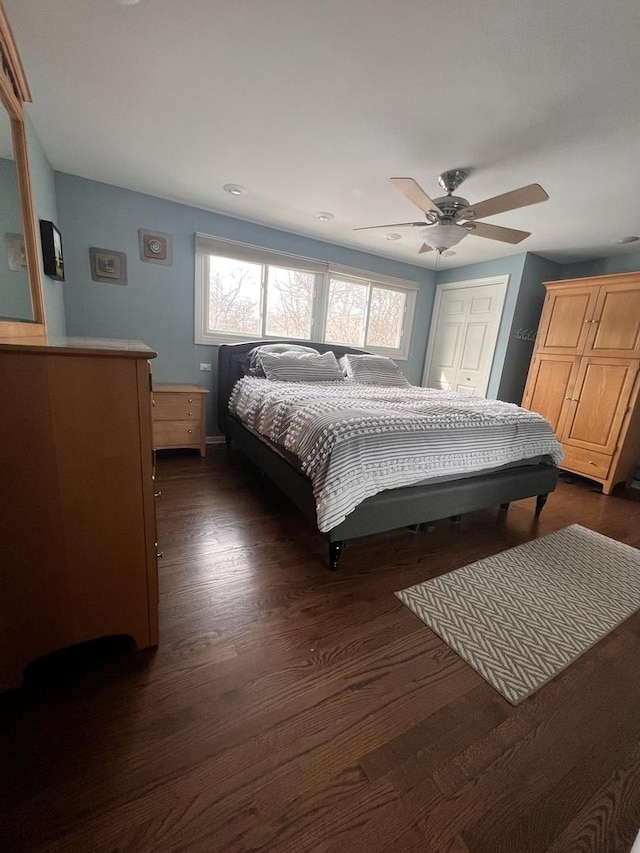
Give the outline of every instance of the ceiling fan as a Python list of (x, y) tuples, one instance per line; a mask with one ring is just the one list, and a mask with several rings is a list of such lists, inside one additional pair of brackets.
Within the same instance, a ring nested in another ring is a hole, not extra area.
[(390, 179), (396, 188), (425, 214), (426, 221), (398, 223), (360, 228), (354, 230), (370, 230), (378, 228), (397, 228), (401, 227), (424, 228), (420, 235), (424, 241), (419, 253), (435, 250), (439, 255), (458, 243), (469, 234), (517, 245), (531, 233), (477, 221), (481, 217), (490, 216), (545, 201), (550, 197), (539, 184), (531, 184), (471, 205), (468, 200), (453, 194), (467, 177), (467, 172), (458, 168), (442, 173), (438, 178), (438, 182), (447, 195), (432, 200), (413, 178), (395, 177)]

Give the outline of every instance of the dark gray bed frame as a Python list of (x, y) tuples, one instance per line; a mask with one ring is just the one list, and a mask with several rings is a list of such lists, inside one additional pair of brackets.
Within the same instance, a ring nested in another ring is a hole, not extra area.
[[(329, 543), (329, 568), (336, 571), (342, 550), (347, 540), (403, 527), (421, 525), (496, 505), (506, 512), (511, 501), (536, 496), (535, 516), (539, 515), (550, 492), (554, 490), (558, 477), (558, 468), (549, 464), (535, 464), (444, 482), (398, 488), (381, 492), (365, 500), (342, 522), (324, 535)], [(245, 426), (228, 411), (228, 401), (235, 383), (246, 374), (241, 360), (253, 347), (270, 343), (308, 343), (297, 341), (266, 340), (219, 346), (217, 401), (217, 421), (229, 449), (232, 442), (297, 505), (304, 516), (317, 528), (316, 506), (310, 480), (299, 470), (273, 445)], [(362, 353), (362, 350), (337, 345), (309, 342), (310, 346), (321, 352), (333, 350), (338, 358), (347, 353)]]

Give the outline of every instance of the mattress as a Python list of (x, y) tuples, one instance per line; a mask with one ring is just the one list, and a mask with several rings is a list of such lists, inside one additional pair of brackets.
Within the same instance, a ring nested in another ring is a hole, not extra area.
[(228, 410), (247, 426), (293, 456), (312, 483), (317, 510), (318, 527), (323, 533), (340, 524), (364, 499), (384, 490), (444, 479), (453, 479), (545, 457), (557, 464), (562, 460), (562, 450), (546, 420), (537, 414), (508, 403), (444, 391), (413, 387), (403, 389), (350, 382), (306, 383), (276, 382), (249, 376), (236, 383), (230, 398)]

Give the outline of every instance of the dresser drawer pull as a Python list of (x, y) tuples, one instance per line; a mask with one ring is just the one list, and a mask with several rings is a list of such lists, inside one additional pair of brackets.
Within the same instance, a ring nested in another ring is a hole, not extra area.
[(188, 416), (191, 417), (193, 413), (192, 412), (188, 412)]
[(193, 398), (189, 398), (188, 401), (188, 403), (192, 403), (194, 401)]
[(193, 431), (190, 429), (186, 431), (189, 433), (187, 434), (192, 434)]
[(162, 559), (163, 557), (163, 553), (162, 551), (158, 551), (157, 553), (156, 551), (156, 555), (158, 559)]
[(157, 492), (154, 492), (154, 497), (157, 498), (163, 495), (161, 490)]
[(596, 463), (591, 460), (588, 460), (588, 464), (594, 466), (596, 466)]

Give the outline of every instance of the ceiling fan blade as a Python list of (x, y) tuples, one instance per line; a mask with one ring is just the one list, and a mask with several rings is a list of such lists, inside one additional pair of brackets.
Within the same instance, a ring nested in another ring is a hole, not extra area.
[(427, 222), (410, 222), (406, 223), (398, 223), (383, 225), (375, 226), (361, 227), (352, 229), (356, 231), (363, 230), (382, 229), (386, 228), (407, 227), (424, 227), (430, 224)]
[(425, 243), (423, 243), (418, 253), (420, 254), (425, 253), (431, 251), (433, 251), (433, 247), (430, 246)]
[(474, 227), (468, 230), (469, 234), (512, 244), (518, 244), (529, 236), (531, 232), (527, 232), (515, 229), (507, 228), (481, 222), (468, 223)]
[(420, 209), (426, 213), (433, 212), (439, 214), (442, 213), (435, 203), (424, 191), (417, 183), (414, 179), (405, 177), (394, 177), (389, 178), (396, 188)]
[(458, 215), (457, 220), (474, 220), (546, 201), (549, 197), (545, 190), (538, 184), (531, 184), (477, 203), (464, 208)]

